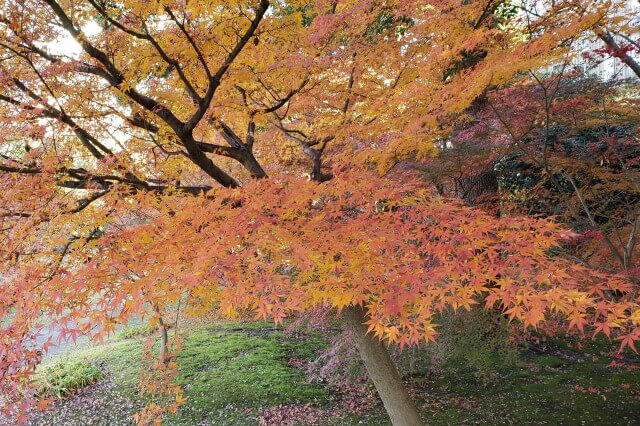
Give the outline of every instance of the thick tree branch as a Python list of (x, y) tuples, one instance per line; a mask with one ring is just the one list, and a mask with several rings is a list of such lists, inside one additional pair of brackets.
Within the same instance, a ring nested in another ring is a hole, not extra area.
[(627, 243), (624, 248), (624, 252), (625, 268), (631, 268), (633, 264), (633, 256), (635, 247), (637, 242), (638, 234), (640, 230), (640, 214), (638, 214), (633, 222), (631, 231), (628, 238)]
[[(123, 176), (108, 174), (93, 174), (83, 168), (63, 168), (59, 169), (55, 172), (58, 180), (57, 186), (72, 189), (99, 190), (98, 195), (97, 194), (84, 198), (85, 202), (92, 202), (105, 195), (107, 195), (102, 192), (110, 190), (115, 183), (127, 185), (135, 191), (141, 191), (162, 192), (170, 189), (192, 194), (200, 193), (209, 191), (212, 187), (207, 185), (199, 186), (176, 186), (157, 184), (159, 185), (151, 184), (142, 180), (131, 174), (127, 173)], [(32, 175), (39, 174), (44, 172), (40, 167), (17, 167), (0, 164), (0, 171), (8, 173), (15, 173)], [(81, 199), (81, 204), (84, 204)]]
[(38, 174), (42, 172), (41, 169), (34, 167), (17, 167), (9, 166), (2, 164), (0, 164), (0, 171), (3, 171), (8, 173), (31, 174)]
[(234, 159), (241, 162), (243, 160), (242, 151), (243, 150), (233, 147), (213, 144), (201, 142), (198, 142), (198, 146), (203, 152), (210, 153), (223, 156)]
[(18, 212), (8, 211), (6, 212), (0, 212), (0, 218), (9, 218), (13, 217), (20, 218), (24, 218), (31, 217), (32, 214), (27, 212)]
[(110, 192), (108, 190), (104, 190), (95, 193), (85, 198), (78, 200), (78, 206), (72, 209), (67, 213), (78, 213), (85, 209), (89, 206), (95, 201), (101, 198)]
[(100, 5), (94, 0), (89, 0), (90, 3), (99, 14), (107, 21), (115, 27), (132, 36), (139, 39), (148, 41), (155, 49), (160, 56), (167, 64), (172, 66), (176, 71), (187, 92), (191, 98), (196, 104), (200, 102), (201, 98), (188, 78), (187, 78), (181, 65), (177, 60), (171, 58), (144, 26), (146, 31), (143, 33), (135, 31), (125, 26), (110, 16), (105, 8)]
[(49, 6), (60, 21), (62, 26), (80, 45), (84, 52), (104, 66), (104, 69), (87, 64), (78, 67), (78, 71), (93, 74), (101, 77), (108, 82), (111, 86), (120, 90), (131, 99), (144, 108), (152, 112), (162, 119), (178, 134), (182, 131), (184, 124), (167, 108), (153, 99), (136, 91), (133, 87), (121, 88), (125, 80), (122, 72), (115, 66), (106, 53), (98, 49), (88, 42), (87, 38), (80, 30), (76, 28), (71, 19), (62, 8), (55, 0), (42, 0)]
[[(332, 178), (332, 174), (322, 174), (322, 155), (328, 143), (335, 138), (328, 136), (321, 140), (317, 139), (310, 139), (306, 137), (295, 136), (294, 134), (298, 133), (302, 134), (302, 132), (286, 129), (282, 123), (270, 122), (287, 138), (299, 144), (304, 154), (310, 158), (312, 162), (312, 170), (310, 176), (313, 181), (323, 182)], [(312, 147), (319, 144), (321, 145), (319, 149)], [(275, 113), (274, 115), (279, 118)]]
[(159, 131), (159, 127), (147, 120), (139, 114), (134, 114), (134, 117), (130, 118), (127, 116), (126, 121), (133, 126), (141, 128), (151, 133), (156, 133)]
[[(119, 90), (136, 103), (160, 118), (173, 130), (187, 150), (190, 159), (206, 173), (221, 184), (225, 186), (234, 187), (238, 186), (238, 182), (212, 162), (199, 148), (191, 133), (205, 114), (224, 75), (229, 67), (253, 35), (269, 6), (268, 0), (261, 0), (255, 16), (247, 30), (215, 74), (211, 76), (206, 94), (199, 103), (196, 111), (186, 124), (176, 117), (171, 110), (149, 96), (139, 93), (134, 87), (122, 87), (125, 81), (123, 73), (115, 66), (106, 53), (92, 45), (87, 38), (75, 25), (71, 19), (56, 0), (42, 0), (48, 5), (59, 20), (63, 28), (78, 41), (85, 53), (102, 65), (102, 67), (89, 64), (82, 64), (77, 67), (78, 71), (95, 75), (102, 78), (113, 87)], [(249, 163), (252, 167), (249, 171), (253, 174), (261, 169), (252, 155), (248, 163), (242, 163), (246, 167)], [(171, 11), (167, 9), (167, 13), (174, 16)], [(185, 37), (191, 38), (186, 31)]]
[[(496, 2), (495, 4), (494, 0), (489, 0), (485, 6), (481, 14), (473, 26), (473, 29), (479, 29), (482, 24), (493, 12)], [(500, 4), (500, 2), (497, 3)]]
[(345, 122), (347, 113), (350, 105), (353, 88), (355, 81), (356, 61), (355, 63), (356, 55), (355, 51), (352, 55), (352, 61), (353, 61), (351, 69), (347, 86), (347, 94), (341, 111), (343, 115), (343, 123)]
[(255, 141), (255, 122), (252, 115), (249, 121), (249, 122), (247, 126), (247, 131), (246, 136), (245, 145), (250, 152), (254, 151), (253, 150), (253, 146)]
[[(213, 163), (198, 147), (190, 131), (186, 132), (184, 128), (185, 126), (169, 109), (161, 105), (153, 99), (145, 95), (139, 93), (133, 89), (129, 88), (121, 91), (131, 99), (147, 110), (153, 113), (169, 125), (176, 134), (187, 150), (190, 159), (208, 175), (224, 186), (230, 187), (234, 187), (238, 186), (237, 181)], [(123, 81), (122, 75), (118, 73), (117, 77), (113, 75), (105, 69), (88, 64), (82, 64), (77, 67), (78, 71), (87, 73), (102, 77), (105, 80), (113, 87), (120, 88)], [(90, 54), (91, 48), (84, 51)], [(108, 68), (111, 66), (107, 59), (108, 65), (104, 65)], [(134, 119), (133, 123), (139, 121)], [(98, 59), (100, 55), (94, 58)]]

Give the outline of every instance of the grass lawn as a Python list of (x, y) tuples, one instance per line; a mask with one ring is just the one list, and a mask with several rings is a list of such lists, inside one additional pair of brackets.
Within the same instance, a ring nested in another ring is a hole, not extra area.
[[(312, 360), (327, 344), (323, 335), (289, 337), (270, 323), (217, 325), (196, 328), (188, 332), (178, 359), (181, 369), (177, 380), (183, 387), (188, 401), (178, 413), (164, 419), (167, 425), (277, 425), (281, 424), (334, 425), (388, 425), (383, 409), (369, 386), (364, 384), (342, 389), (308, 383), (305, 370), (297, 367), (300, 361)], [(467, 424), (638, 424), (640, 420), (640, 358), (628, 355), (618, 360), (610, 354), (611, 346), (601, 342), (589, 342), (579, 351), (556, 341), (536, 350), (523, 352), (517, 364), (499, 370), (489, 382), (478, 379), (474, 371), (459, 365), (439, 373), (418, 373), (407, 379), (410, 391), (419, 405), (426, 423), (430, 425)], [(136, 388), (141, 366), (141, 338), (134, 333), (123, 333), (120, 338), (97, 347), (79, 350), (47, 361), (41, 370), (57, 365), (75, 365), (74, 370), (79, 371), (81, 363), (96, 377), (96, 382), (55, 403), (51, 411), (34, 415), (31, 425), (126, 425), (141, 404)], [(95, 375), (95, 366), (103, 371), (102, 375)]]

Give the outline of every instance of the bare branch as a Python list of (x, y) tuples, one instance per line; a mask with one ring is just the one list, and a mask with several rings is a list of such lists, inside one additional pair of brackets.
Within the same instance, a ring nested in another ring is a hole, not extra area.
[[(571, 176), (567, 174), (567, 178), (571, 184), (580, 203), (583, 210), (587, 216), (592, 227), (600, 229), (593, 216), (580, 190)], [(626, 267), (624, 257), (620, 253), (611, 240), (607, 234), (602, 232), (604, 239), (612, 254), (620, 263), (624, 267)]]
[(269, 7), (269, 0), (260, 0), (259, 8), (255, 10), (255, 16), (249, 27), (226, 58), (224, 62), (219, 68), (214, 75), (210, 77), (207, 93), (200, 103), (197, 111), (184, 126), (184, 132), (191, 132), (201, 120), (209, 106), (217, 89), (220, 84), (223, 77), (233, 62), (253, 36)]

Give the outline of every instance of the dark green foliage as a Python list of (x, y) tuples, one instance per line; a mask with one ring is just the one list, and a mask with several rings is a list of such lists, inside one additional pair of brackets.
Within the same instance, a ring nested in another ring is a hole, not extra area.
[(285, 16), (290, 15), (297, 12), (301, 12), (302, 25), (305, 27), (309, 27), (313, 22), (317, 14), (311, 12), (313, 7), (311, 4), (300, 7), (295, 7), (291, 5), (281, 4), (279, 9), (275, 11), (276, 16)]
[(412, 26), (414, 21), (411, 17), (405, 16), (396, 16), (389, 10), (381, 13), (374, 24), (366, 30), (366, 34), (372, 42), (375, 36), (382, 34), (388, 31), (394, 31), (396, 36), (401, 36), (405, 34), (408, 28)]
[(509, 341), (508, 325), (507, 321), (501, 313), (496, 311), (487, 311), (480, 309), (473, 309), (469, 311), (446, 311), (441, 314), (438, 323), (442, 325), (439, 329), (439, 335), (435, 343), (430, 343), (419, 349), (410, 349), (399, 356), (399, 360), (404, 371), (413, 375), (420, 375), (430, 372), (444, 372), (448, 374), (470, 374), (483, 382), (487, 382), (496, 380), (500, 371), (514, 366), (518, 359), (518, 349)]
[(46, 366), (40, 370), (36, 376), (37, 389), (39, 394), (43, 396), (54, 396), (60, 398), (71, 394), (75, 391), (87, 386), (103, 378), (104, 374), (102, 370), (94, 365), (85, 360), (80, 359), (66, 360), (65, 359)]

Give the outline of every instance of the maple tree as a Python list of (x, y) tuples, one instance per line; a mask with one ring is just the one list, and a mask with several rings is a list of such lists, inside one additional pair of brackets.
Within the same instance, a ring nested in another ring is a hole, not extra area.
[(430, 177), (442, 188), (464, 179), (467, 172), (475, 170), (471, 163), (487, 168), (497, 168), (501, 177), (503, 189), (501, 209), (507, 214), (517, 211), (531, 214), (556, 215), (583, 234), (580, 244), (585, 243), (583, 253), (601, 267), (615, 271), (623, 270), (633, 279), (637, 272), (635, 264), (637, 256), (638, 214), (637, 196), (638, 184), (636, 127), (637, 113), (637, 99), (629, 93), (624, 83), (605, 83), (569, 70), (548, 76), (532, 74), (516, 78), (511, 87), (491, 92), (473, 114), (474, 122), (455, 134), (455, 147), (447, 150), (430, 172)]
[[(619, 334), (624, 348), (640, 338), (640, 309), (625, 279), (607, 276), (549, 254), (565, 235), (555, 223), (531, 218), (496, 218), (421, 190), (418, 177), (404, 170), (405, 160), (420, 161), (436, 154), (439, 142), (467, 120), (466, 110), (490, 87), (500, 86), (520, 71), (546, 66), (564, 52), (563, 43), (595, 28), (609, 8), (594, 1), (578, 14), (569, 2), (559, 2), (524, 26), (504, 2), (426, 1), (169, 1), (33, 0), (5, 2), (0, 9), (0, 107), (3, 127), (0, 169), (0, 223), (2, 282), (0, 297), (0, 391), (10, 400), (20, 397), (24, 414), (32, 395), (25, 383), (52, 341), (39, 338), (46, 325), (57, 326), (61, 340), (87, 334), (98, 341), (134, 315), (149, 316), (162, 323), (164, 311), (181, 301), (192, 316), (216, 309), (228, 316), (247, 313), (277, 320), (322, 304), (340, 310), (357, 332), (357, 344), (394, 424), (419, 424), (419, 419), (379, 338), (403, 346), (436, 337), (432, 316), (446, 307), (465, 310), (474, 304), (500, 308), (511, 319), (539, 327), (549, 315), (565, 320), (570, 329)], [(137, 419), (143, 423), (156, 416), (162, 407), (155, 406)], [(184, 402), (178, 388), (171, 398), (159, 390), (160, 399)], [(167, 353), (158, 367), (175, 371)], [(74, 50), (60, 46), (75, 39)], [(567, 10), (562, 26), (555, 19)], [(309, 181), (298, 176), (309, 169)], [(159, 389), (153, 377), (148, 387)]]
[[(640, 23), (637, 18), (637, 6), (628, 0), (618, 2), (611, 2), (606, 9), (606, 13), (601, 14), (599, 18), (592, 27), (591, 37), (586, 35), (585, 39), (599, 39), (604, 44), (594, 52), (590, 52), (595, 56), (616, 58), (631, 70), (640, 79), (640, 66), (637, 57), (640, 52), (640, 45), (637, 40), (633, 39), (637, 37)], [(555, 25), (561, 25), (566, 20), (568, 15), (589, 13), (591, 4), (580, 2), (566, 2), (555, 5), (557, 13), (547, 22)], [(543, 2), (522, 2), (519, 6), (528, 20), (530, 18), (536, 19), (541, 17), (547, 5)]]
[[(636, 242), (639, 230), (640, 213), (636, 202), (639, 186), (637, 165), (638, 147), (633, 135), (637, 132), (635, 124), (637, 114), (636, 99), (627, 97), (617, 86), (609, 87), (590, 81), (565, 81), (559, 76), (551, 80), (536, 82), (533, 90), (538, 92), (539, 98), (548, 98), (529, 110), (531, 114), (526, 120), (521, 114), (521, 119), (531, 123), (543, 113), (545, 126), (531, 126), (528, 135), (516, 141), (521, 155), (534, 167), (544, 172), (547, 177), (529, 190), (530, 196), (538, 198), (538, 211), (543, 210), (543, 205), (553, 203), (557, 214), (562, 214), (564, 219), (585, 233), (594, 249), (590, 259), (601, 266), (624, 271), (632, 277), (637, 276), (636, 261), (637, 251)], [(514, 122), (504, 115), (500, 114), (507, 127)], [(529, 99), (536, 100), (533, 94)], [(565, 207), (558, 211), (560, 205)]]

